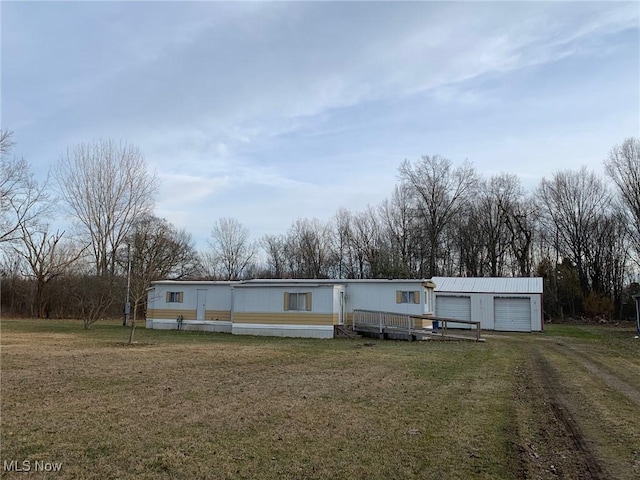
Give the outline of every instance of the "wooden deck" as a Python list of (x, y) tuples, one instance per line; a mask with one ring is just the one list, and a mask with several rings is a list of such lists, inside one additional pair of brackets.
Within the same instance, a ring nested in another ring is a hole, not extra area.
[[(445, 340), (485, 342), (481, 337), (480, 322), (466, 321), (448, 318), (424, 316), (416, 316), (390, 312), (362, 310), (355, 310), (353, 315), (352, 330), (356, 333), (364, 336), (393, 339), (400, 339), (412, 341), (417, 340)], [(449, 323), (463, 323), (472, 325), (476, 329), (466, 330), (453, 330), (447, 327)], [(431, 328), (423, 328), (424, 324), (430, 322)], [(467, 331), (472, 335), (465, 334)]]

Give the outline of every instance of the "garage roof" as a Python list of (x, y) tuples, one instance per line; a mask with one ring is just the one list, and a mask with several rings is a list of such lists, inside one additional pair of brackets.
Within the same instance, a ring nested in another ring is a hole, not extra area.
[(469, 277), (433, 277), (432, 280), (436, 285), (435, 292), (487, 293), (534, 293), (539, 294), (543, 293), (543, 279), (539, 277), (509, 278)]

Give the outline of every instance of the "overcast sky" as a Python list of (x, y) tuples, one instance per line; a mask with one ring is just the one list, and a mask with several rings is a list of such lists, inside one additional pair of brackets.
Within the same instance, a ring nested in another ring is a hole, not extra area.
[(191, 2), (2, 2), (2, 127), (14, 130), (15, 152), (25, 157), (42, 177), (70, 146), (104, 137), (137, 144), (162, 184), (156, 200), (156, 214), (191, 232), (201, 247), (218, 217), (233, 217), (245, 224), (256, 238), (266, 233), (284, 233), (296, 217), (330, 218), (341, 205), (355, 211), (390, 196), (401, 160), (439, 154), (458, 164), (467, 159), (486, 177), (502, 172), (516, 173), (530, 190), (558, 169), (576, 169), (584, 165), (599, 173), (610, 149), (630, 136), (640, 136), (640, 3), (636, 2)]

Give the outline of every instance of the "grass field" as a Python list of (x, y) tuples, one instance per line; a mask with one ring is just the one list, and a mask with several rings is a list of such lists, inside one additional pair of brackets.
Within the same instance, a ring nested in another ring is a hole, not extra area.
[(138, 329), (135, 346), (127, 346), (128, 331), (115, 323), (100, 323), (87, 332), (78, 321), (5, 320), (1, 321), (1, 459), (3, 470), (29, 460), (30, 472), (2, 472), (2, 478), (42, 478), (42, 462), (62, 462), (60, 472), (44, 474), (48, 478), (106, 478), (394, 479), (640, 478), (640, 339), (633, 339), (633, 327), (550, 326), (544, 334), (486, 334), (486, 343), (287, 339)]

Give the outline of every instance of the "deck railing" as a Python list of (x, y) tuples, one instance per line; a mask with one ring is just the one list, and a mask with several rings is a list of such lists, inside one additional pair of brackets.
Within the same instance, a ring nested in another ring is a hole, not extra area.
[[(365, 328), (370, 331), (377, 331), (381, 336), (389, 329), (407, 333), (411, 339), (415, 333), (420, 334), (425, 331), (423, 325), (424, 316), (418, 316), (393, 312), (376, 311), (366, 310), (354, 310), (352, 319), (352, 327), (354, 331)], [(427, 319), (431, 321), (433, 326), (429, 333), (433, 335), (439, 335), (442, 337), (465, 338), (459, 334), (449, 335), (448, 328), (450, 323), (457, 324), (469, 324), (475, 331), (475, 341), (481, 341), (481, 322), (429, 316)]]
[[(439, 325), (438, 331), (443, 337), (447, 335), (448, 323), (459, 324), (466, 324), (470, 325), (472, 330), (475, 326), (475, 337), (477, 341), (481, 340), (481, 321), (473, 321), (454, 319), (450, 318), (436, 317), (432, 317), (431, 320), (433, 321), (437, 321)], [(433, 332), (436, 333), (436, 331)]]
[(371, 328), (377, 328), (381, 335), (385, 328), (389, 328), (407, 331), (410, 335), (415, 326), (414, 320), (410, 315), (393, 312), (362, 310), (354, 310), (352, 324), (354, 331), (359, 326), (365, 326)]

